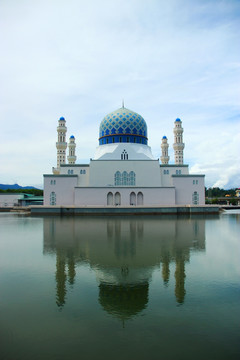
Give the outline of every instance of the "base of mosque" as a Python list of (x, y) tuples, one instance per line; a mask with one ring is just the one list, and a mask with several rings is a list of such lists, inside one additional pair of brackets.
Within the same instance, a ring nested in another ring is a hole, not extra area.
[(178, 215), (207, 214), (219, 214), (220, 210), (220, 206), (214, 205), (198, 206), (194, 206), (186, 205), (184, 206), (149, 206), (151, 207), (143, 206), (85, 206), (81, 207), (69, 206), (34, 206), (30, 207), (31, 215), (89, 215), (106, 216), (117, 215), (115, 216), (124, 215)]

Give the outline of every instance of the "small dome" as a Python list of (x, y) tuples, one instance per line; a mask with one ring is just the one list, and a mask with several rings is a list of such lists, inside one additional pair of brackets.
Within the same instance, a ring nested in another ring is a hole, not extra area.
[(181, 121), (180, 118), (177, 118), (178, 119), (174, 120), (178, 122)]
[(102, 121), (100, 125), (99, 132), (99, 141), (100, 145), (113, 142), (123, 142), (138, 143), (147, 144), (147, 125), (145, 121), (142, 116), (133, 111), (123, 107), (106, 115)]
[(162, 139), (167, 139), (167, 137), (165, 136), (163, 136)]
[(70, 139), (74, 139), (76, 138), (72, 135), (71, 134)]
[(64, 117), (60, 117), (59, 121), (60, 120), (66, 121), (65, 120), (65, 118)]

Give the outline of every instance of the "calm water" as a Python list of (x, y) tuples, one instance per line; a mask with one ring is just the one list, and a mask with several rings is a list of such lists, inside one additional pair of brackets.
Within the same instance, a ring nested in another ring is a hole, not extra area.
[(116, 217), (92, 218), (28, 217), (11, 214), (0, 214), (0, 360), (73, 359), (150, 359), (177, 360), (198, 359), (240, 359), (240, 213), (231, 212), (217, 217), (172, 218), (168, 217)]

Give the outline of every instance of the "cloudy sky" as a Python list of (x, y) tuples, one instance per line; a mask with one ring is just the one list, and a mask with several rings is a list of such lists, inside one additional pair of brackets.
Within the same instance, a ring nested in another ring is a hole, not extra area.
[(0, 77), (1, 81), (0, 94), (0, 183), (42, 186), (44, 173), (51, 173), (52, 166), (56, 166), (56, 128), (59, 117), (64, 115), (68, 129), (67, 137), (74, 134), (77, 145), (77, 162), (86, 163), (93, 156), (98, 143), (98, 129), (103, 116), (120, 107), (124, 98), (126, 107), (142, 115), (147, 122), (149, 143), (156, 158), (161, 156), (161, 139), (164, 134), (168, 137), (170, 146), (170, 163), (175, 162), (172, 149), (174, 120), (179, 116), (183, 122), (185, 148), (184, 155), (185, 163), (189, 164), (191, 173), (206, 174), (206, 186), (240, 187), (240, 40), (240, 0), (232, 0), (41, 0), (0, 0)]

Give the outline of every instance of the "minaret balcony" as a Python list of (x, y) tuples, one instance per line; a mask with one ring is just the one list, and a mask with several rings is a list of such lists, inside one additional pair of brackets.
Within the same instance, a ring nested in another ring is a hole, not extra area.
[(67, 132), (67, 127), (64, 125), (61, 126), (61, 125), (57, 127), (57, 131), (60, 132), (58, 131)]
[(173, 145), (173, 149), (176, 150), (183, 150), (185, 146), (185, 144), (183, 143), (174, 143)]
[(63, 150), (67, 148), (67, 142), (56, 142), (56, 145), (57, 149), (62, 149)]
[(183, 133), (184, 129), (182, 128), (174, 128), (173, 130), (174, 134), (178, 133), (180, 135)]
[(77, 158), (76, 156), (68, 156), (67, 159), (69, 163), (70, 165), (70, 163), (73, 164), (74, 164)]

